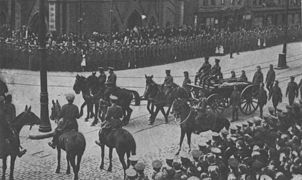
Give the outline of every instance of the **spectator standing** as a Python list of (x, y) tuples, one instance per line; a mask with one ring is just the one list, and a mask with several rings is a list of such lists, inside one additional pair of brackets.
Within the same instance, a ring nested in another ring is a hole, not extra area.
[(286, 91), (286, 97), (288, 97), (289, 105), (292, 105), (295, 99), (295, 97), (298, 97), (298, 84), (294, 81), (295, 79), (295, 77), (293, 76), (290, 77), (290, 82), (288, 84)]
[(266, 80), (266, 87), (269, 92), (270, 92), (275, 80), (275, 72), (273, 68), (273, 66), (274, 65), (270, 64), (270, 68), (268, 72), (267, 71)]
[(260, 113), (260, 118), (263, 118), (263, 108), (264, 106), (267, 102), (267, 93), (265, 89), (264, 90), (264, 85), (265, 84), (261, 83), (260, 84), (258, 95), (258, 102)]
[(273, 107), (274, 105), (275, 115), (276, 115), (277, 108), (278, 104), (282, 102), (282, 94), (281, 89), (278, 84), (280, 83), (276, 80), (274, 86), (272, 87), (270, 92), (269, 93), (269, 100), (272, 99)]

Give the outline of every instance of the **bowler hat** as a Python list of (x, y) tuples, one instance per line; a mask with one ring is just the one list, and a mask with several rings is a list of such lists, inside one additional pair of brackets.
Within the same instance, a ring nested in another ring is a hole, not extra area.
[(65, 95), (67, 101), (73, 101), (75, 99), (75, 95), (71, 93), (69, 93)]

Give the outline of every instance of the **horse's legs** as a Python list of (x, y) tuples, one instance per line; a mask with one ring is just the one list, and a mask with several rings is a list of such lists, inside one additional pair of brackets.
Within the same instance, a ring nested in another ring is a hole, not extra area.
[(124, 121), (124, 125), (127, 125), (129, 122), (131, 115), (133, 111), (129, 106), (126, 108), (127, 114), (123, 121)]
[(96, 122), (98, 122), (98, 114), (99, 104), (97, 103), (94, 104), (95, 108), (95, 112), (94, 117)]
[(57, 168), (55, 172), (58, 173), (60, 173), (60, 163), (61, 153), (61, 149), (57, 147)]
[(180, 153), (182, 144), (185, 134), (184, 130), (181, 130), (181, 134), (180, 139), (179, 148), (176, 154), (176, 155), (180, 155), (178, 154)]
[(105, 145), (101, 145), (101, 160), (100, 169), (103, 169), (104, 167), (104, 159), (105, 151), (104, 153), (105, 149)]
[(75, 162), (75, 155), (72, 154), (72, 155), (69, 153), (67, 153), (69, 157), (70, 163), (73, 169), (74, 175), (74, 180), (77, 180), (78, 178), (77, 168)]
[(191, 131), (187, 131), (186, 133), (187, 137), (187, 141), (189, 148), (189, 153), (191, 150), (191, 136), (192, 132)]
[(127, 166), (125, 162), (124, 155), (126, 154), (124, 152), (118, 151), (117, 154), (118, 152), (119, 159), (123, 167), (124, 171), (126, 170)]
[(165, 121), (167, 124), (168, 122), (168, 118), (166, 112), (165, 113), (164, 107), (161, 107), (160, 109), (163, 115), (164, 115)]
[(16, 156), (11, 156), (10, 159), (10, 168), (9, 179), (12, 180), (14, 179), (14, 172), (15, 166)]
[(153, 124), (160, 109), (157, 105), (156, 108), (156, 109), (152, 118), (150, 118), (149, 126), (150, 125), (152, 125)]
[(112, 156), (113, 148), (109, 147), (109, 164), (108, 171), (111, 172), (112, 170)]
[(5, 180), (5, 176), (7, 167), (7, 156), (4, 156), (2, 160), (3, 165), (2, 168), (3, 173), (2, 174), (2, 180)]
[(68, 153), (66, 152), (67, 168), (66, 173), (66, 174), (70, 174), (70, 161)]
[(79, 173), (80, 165), (82, 157), (82, 154), (78, 154), (77, 157), (77, 166), (76, 164), (77, 169), (77, 173)]
[(87, 114), (85, 120), (85, 122), (87, 122), (89, 118), (90, 110), (90, 105), (91, 104), (87, 103)]
[(130, 159), (129, 161), (130, 155), (130, 151), (129, 151), (126, 153), (127, 157), (127, 170), (130, 166)]

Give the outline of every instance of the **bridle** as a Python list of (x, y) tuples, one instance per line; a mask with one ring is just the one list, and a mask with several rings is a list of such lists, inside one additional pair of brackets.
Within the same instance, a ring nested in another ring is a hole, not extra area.
[[(176, 118), (174, 119), (177, 124), (180, 125), (181, 125), (187, 121), (190, 117), (193, 111), (193, 110), (194, 109), (190, 108), (189, 107), (190, 111), (184, 120), (183, 120), (179, 123), (177, 123), (176, 119), (178, 118), (174, 117)], [(175, 102), (176, 101), (173, 101), (172, 106), (173, 107)], [(176, 100), (181, 101), (180, 99), (176, 99)]]

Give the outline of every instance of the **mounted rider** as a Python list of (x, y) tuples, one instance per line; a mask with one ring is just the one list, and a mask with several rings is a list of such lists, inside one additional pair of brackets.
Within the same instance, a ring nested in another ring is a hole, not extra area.
[(114, 68), (112, 67), (108, 67), (109, 73), (108, 79), (107, 80), (105, 84), (107, 88), (106, 89), (104, 93), (105, 100), (109, 101), (109, 97), (111, 93), (115, 90), (116, 86), (117, 77), (115, 73), (114, 72)]
[(213, 79), (218, 80), (223, 78), (223, 75), (222, 74), (220, 64), (219, 66), (220, 61), (219, 59), (215, 59), (215, 64), (212, 68), (210, 72), (210, 73), (209, 77), (204, 81), (209, 84), (211, 79)]
[(16, 145), (19, 152), (17, 153), (18, 157), (22, 157), (26, 152), (26, 149), (22, 150), (20, 150), (20, 142), (18, 136), (15, 131), (11, 126), (11, 121), (14, 120), (9, 118), (14, 117), (15, 117), (14, 113), (12, 110), (11, 114), (7, 114), (9, 109), (7, 104), (4, 104), (5, 100), (6, 99), (2, 96), (0, 96), (0, 126), (1, 126), (3, 131), (4, 131), (3, 135), (5, 136), (4, 138), (6, 143), (9, 144)]
[(203, 64), (200, 68), (196, 74), (195, 79), (195, 85), (197, 84), (197, 80), (200, 79), (200, 84), (202, 83), (204, 79), (208, 76), (211, 70), (211, 64), (209, 62), (209, 57), (205, 57), (205, 60)]
[(171, 75), (171, 70), (167, 69), (169, 70), (166, 70), (166, 76), (164, 80), (164, 82), (162, 86), (163, 88), (164, 86), (164, 92), (166, 95), (171, 92), (172, 89), (174, 84), (173, 79), (173, 77)]
[(75, 130), (78, 131), (78, 126), (77, 119), (81, 117), (81, 115), (77, 106), (73, 104), (75, 98), (74, 94), (68, 94), (66, 95), (66, 99), (68, 102), (67, 104), (63, 105), (58, 117), (58, 119), (61, 119), (62, 118), (59, 123), (57, 129), (56, 127), (52, 141), (47, 144), (54, 149), (55, 149), (58, 144), (59, 138), (63, 133), (71, 130)]
[(93, 98), (98, 99), (102, 98), (104, 94), (106, 79), (107, 81), (107, 77), (104, 71), (104, 68), (102, 67), (98, 67), (99, 72), (99, 76), (97, 78), (97, 88), (98, 90), (96, 94), (95, 94)]
[[(106, 134), (112, 130), (122, 128), (123, 124), (124, 123), (120, 120), (123, 116), (123, 109), (118, 104), (117, 106), (118, 98), (118, 97), (111, 95), (110, 96), (110, 101), (111, 105), (112, 106), (108, 107), (107, 112), (105, 116), (105, 120), (102, 124), (101, 126), (102, 128), (100, 132), (99, 131), (100, 136), (98, 137), (104, 137), (104, 136), (100, 134)], [(95, 143), (100, 146), (103, 144), (101, 142), (97, 140)]]

